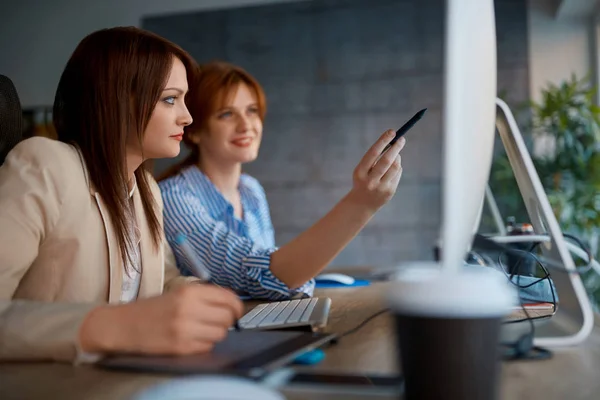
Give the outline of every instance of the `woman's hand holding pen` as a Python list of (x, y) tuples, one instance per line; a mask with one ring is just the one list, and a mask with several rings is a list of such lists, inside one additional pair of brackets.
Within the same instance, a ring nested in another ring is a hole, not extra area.
[(390, 130), (385, 132), (367, 152), (354, 170), (352, 189), (323, 217), (307, 230), (272, 254), (270, 268), (274, 275), (291, 288), (299, 287), (321, 272), (360, 231), (368, 222), (380, 207), (390, 200), (396, 190), (402, 174), (401, 160), (399, 154), (405, 143), (405, 139), (401, 138), (388, 149), (384, 151), (385, 147), (395, 136), (395, 132)]
[(403, 148), (406, 142), (405, 138), (401, 138), (382, 154), (388, 143), (394, 138), (395, 134), (394, 130), (387, 130), (379, 139), (367, 152), (354, 170), (353, 179), (353, 187), (348, 195), (348, 198), (359, 204), (368, 208), (370, 212), (375, 212), (392, 198), (396, 191), (402, 174), (402, 169), (400, 152)]
[(215, 345), (226, 337), (229, 329), (243, 313), (243, 304), (232, 291), (211, 285), (203, 284), (188, 284), (162, 295), (118, 306), (102, 306), (95, 309), (88, 315), (80, 330), (80, 342), (82, 350), (89, 353), (129, 352), (161, 355), (183, 355), (210, 351)]

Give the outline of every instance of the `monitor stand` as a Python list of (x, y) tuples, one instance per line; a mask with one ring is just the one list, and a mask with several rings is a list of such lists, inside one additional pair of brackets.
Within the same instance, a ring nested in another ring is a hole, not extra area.
[[(500, 99), (496, 99), (497, 110), (496, 119), (496, 126), (507, 154), (535, 234), (540, 235), (547, 235), (548, 239), (542, 247), (542, 251), (545, 258), (558, 261), (564, 266), (565, 272), (549, 269), (557, 291), (558, 299), (557, 312), (547, 323), (537, 327), (534, 344), (539, 346), (550, 347), (568, 346), (580, 344), (588, 337), (594, 326), (595, 316), (582, 281), (576, 271), (575, 264), (569, 250), (572, 246), (566, 242), (554, 214), (521, 134), (511, 111), (505, 102)], [(489, 237), (505, 243), (511, 238), (503, 235)]]

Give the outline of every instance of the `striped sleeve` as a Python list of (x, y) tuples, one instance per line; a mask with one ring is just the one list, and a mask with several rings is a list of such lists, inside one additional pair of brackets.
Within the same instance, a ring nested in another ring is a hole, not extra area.
[(299, 288), (291, 289), (271, 273), (270, 267), (271, 255), (277, 248), (260, 248), (247, 238), (239, 235), (229, 229), (224, 222), (213, 219), (202, 204), (201, 199), (183, 185), (166, 185), (161, 187), (164, 205), (164, 226), (166, 237), (174, 252), (178, 267), (183, 274), (191, 275), (191, 267), (183, 254), (175, 244), (175, 238), (180, 233), (186, 234), (190, 244), (211, 274), (214, 283), (230, 288), (240, 294), (246, 294), (257, 299), (281, 300), (290, 298), (302, 292), (312, 295), (315, 282), (311, 281)]

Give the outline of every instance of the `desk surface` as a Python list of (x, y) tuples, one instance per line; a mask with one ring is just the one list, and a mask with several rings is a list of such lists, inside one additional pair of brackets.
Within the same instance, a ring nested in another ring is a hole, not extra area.
[[(0, 397), (5, 400), (58, 398), (70, 400), (126, 399), (138, 390), (168, 379), (166, 375), (119, 373), (106, 371), (87, 366), (77, 367), (59, 364), (0, 364)], [(593, 336), (582, 346), (567, 349), (555, 350), (553, 359), (545, 361), (529, 361), (504, 363), (502, 370), (501, 399), (597, 399), (600, 395), (600, 328), (596, 327)], [(312, 368), (318, 370), (332, 370), (351, 373), (391, 373), (396, 371), (396, 355), (391, 316), (386, 313), (375, 318), (357, 332), (342, 339), (339, 344), (327, 349), (325, 361)], [(328, 327), (332, 332), (343, 332), (352, 328), (371, 315), (385, 307), (382, 297), (388, 283), (376, 283), (367, 287), (317, 290), (316, 296), (333, 298)], [(329, 395), (318, 396), (314, 392), (309, 396), (283, 390), (288, 399), (310, 398), (315, 399), (325, 398), (330, 399), (342, 398)]]

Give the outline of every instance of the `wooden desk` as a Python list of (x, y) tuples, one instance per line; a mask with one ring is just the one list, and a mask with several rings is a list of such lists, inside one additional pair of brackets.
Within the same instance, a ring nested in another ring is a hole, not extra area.
[[(59, 364), (0, 364), (0, 398), (4, 400), (43, 399), (51, 398), (72, 400), (125, 399), (137, 391), (156, 383), (168, 380), (169, 376), (163, 375), (120, 373), (106, 371), (87, 366), (75, 367)], [(528, 399), (552, 400), (557, 399), (600, 399), (600, 328), (596, 327), (593, 335), (584, 345), (570, 349), (556, 350), (553, 359), (547, 361), (503, 363), (501, 399), (511, 400)], [(342, 339), (338, 345), (328, 348), (326, 359), (313, 369), (366, 373), (393, 373), (397, 367), (395, 346), (391, 316), (386, 313), (374, 319), (357, 332)], [(389, 283), (376, 283), (368, 287), (318, 290), (316, 295), (332, 297), (332, 305), (328, 329), (337, 332), (342, 332), (352, 328), (377, 311), (385, 307), (382, 296)], [(338, 399), (350, 397), (312, 394), (308, 396), (283, 389), (284, 394), (290, 399)]]

